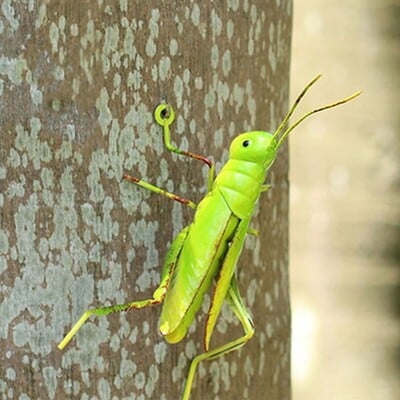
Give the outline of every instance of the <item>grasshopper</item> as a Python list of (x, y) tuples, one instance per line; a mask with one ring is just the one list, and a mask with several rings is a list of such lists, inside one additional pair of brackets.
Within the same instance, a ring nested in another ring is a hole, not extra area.
[[(168, 104), (160, 104), (156, 109), (154, 114), (156, 122), (163, 127), (164, 141), (166, 147), (169, 151), (203, 161), (209, 167), (208, 182), (208, 192), (198, 204), (126, 174), (122, 178), (155, 193), (165, 196), (195, 209), (194, 221), (177, 235), (166, 254), (159, 286), (154, 292), (152, 298), (123, 304), (93, 309), (86, 311), (57, 347), (63, 349), (88, 318), (93, 315), (104, 316), (111, 313), (146, 307), (163, 303), (160, 319), (159, 330), (168, 343), (177, 343), (183, 339), (201, 305), (205, 294), (215, 281), (215, 288), (211, 296), (211, 303), (206, 322), (204, 340), (204, 352), (196, 356), (190, 364), (182, 399), (188, 400), (199, 362), (219, 357), (244, 345), (254, 335), (254, 325), (249, 311), (246, 307), (238, 289), (236, 266), (244, 244), (246, 234), (258, 234), (250, 226), (250, 222), (261, 193), (270, 189), (269, 185), (264, 184), (265, 177), (275, 159), (282, 144), (288, 136), (303, 120), (316, 113), (345, 103), (359, 96), (361, 91), (350, 96), (306, 113), (291, 126), (284, 129), (300, 101), (309, 89), (322, 75), (317, 75), (304, 88), (277, 129), (273, 134), (263, 131), (252, 131), (241, 134), (234, 138), (230, 146), (229, 159), (214, 180), (214, 166), (206, 157), (176, 148), (171, 143), (169, 126), (173, 123), (175, 116), (172, 106)], [(225, 299), (242, 325), (244, 332), (242, 336), (210, 350), (210, 340), (224, 300)]]

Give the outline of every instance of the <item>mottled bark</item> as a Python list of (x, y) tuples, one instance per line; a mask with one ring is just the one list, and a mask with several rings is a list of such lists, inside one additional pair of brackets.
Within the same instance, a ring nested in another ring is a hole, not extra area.
[[(212, 157), (219, 168), (226, 159), (230, 138), (243, 131), (255, 129), (274, 130), (287, 109), (291, 15), (291, 1), (240, 0), (206, 2), (130, 1), (98, 1), (3, 1), (0, 16), (0, 218), (0, 392), (3, 398), (37, 399), (98, 398), (178, 399), (191, 357), (202, 350), (205, 314), (201, 312), (186, 339), (176, 345), (167, 345), (157, 331), (159, 307), (89, 320), (63, 352), (55, 346), (84, 310), (104, 304), (122, 303), (148, 297), (159, 281), (163, 258), (173, 237), (192, 218), (193, 211), (120, 180), (124, 171), (198, 202), (205, 192), (206, 168), (197, 161), (175, 156), (164, 150), (160, 127), (153, 122), (152, 110), (164, 98), (176, 108), (177, 119), (171, 130), (175, 144)], [(256, 335), (240, 352), (200, 365), (192, 399), (290, 399), (290, 319), (288, 285), (288, 210), (287, 151), (282, 151), (268, 178), (274, 189), (262, 197), (252, 225), (261, 231), (260, 237), (248, 237), (239, 267), (240, 288), (255, 319)], [(214, 346), (242, 332), (228, 308), (224, 308), (213, 339)]]

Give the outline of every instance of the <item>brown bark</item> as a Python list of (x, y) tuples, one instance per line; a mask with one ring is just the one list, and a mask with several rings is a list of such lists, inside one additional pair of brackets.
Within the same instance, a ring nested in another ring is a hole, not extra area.
[[(287, 108), (291, 17), (291, 1), (200, 2), (122, 1), (11, 2), (0, 17), (0, 188), (1, 219), (0, 242), (0, 392), (3, 397), (42, 399), (81, 398), (120, 399), (125, 398), (178, 399), (191, 357), (202, 350), (205, 315), (202, 311), (189, 335), (178, 345), (167, 345), (158, 334), (157, 323), (160, 309), (154, 308), (89, 320), (63, 352), (55, 346), (79, 316), (88, 308), (147, 298), (158, 283), (164, 255), (175, 234), (191, 221), (192, 211), (120, 180), (124, 171), (196, 201), (204, 195), (206, 170), (197, 161), (171, 155), (163, 146), (160, 129), (153, 121), (152, 110), (164, 98), (175, 106), (177, 119), (171, 130), (174, 142), (179, 146), (213, 157), (218, 167), (227, 159), (227, 148), (232, 137), (245, 130), (260, 129), (274, 131)], [(242, 350), (201, 365), (191, 398), (289, 400), (290, 396), (290, 319), (288, 285), (288, 209), (287, 152), (283, 151), (267, 179), (274, 188), (261, 200), (252, 225), (261, 231), (260, 238), (248, 237), (238, 268), (241, 291), (254, 316), (256, 334)], [(242, 333), (228, 309), (224, 309), (212, 342), (219, 344)]]

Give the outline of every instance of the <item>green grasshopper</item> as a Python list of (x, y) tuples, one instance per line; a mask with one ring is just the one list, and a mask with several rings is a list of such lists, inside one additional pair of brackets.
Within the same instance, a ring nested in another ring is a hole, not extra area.
[[(165, 146), (169, 151), (200, 160), (209, 165), (208, 186), (208, 193), (198, 204), (131, 176), (125, 174), (123, 178), (153, 192), (157, 193), (187, 205), (196, 210), (192, 223), (181, 231), (173, 241), (165, 258), (160, 284), (153, 294), (152, 298), (119, 305), (97, 308), (86, 311), (58, 346), (62, 350), (88, 318), (92, 315), (103, 316), (111, 313), (136, 309), (163, 303), (159, 328), (168, 343), (177, 343), (183, 339), (202, 303), (205, 293), (209, 291), (215, 280), (215, 286), (205, 328), (204, 345), (205, 351), (192, 360), (188, 373), (182, 400), (188, 400), (195, 375), (196, 369), (200, 361), (214, 359), (243, 346), (254, 335), (254, 326), (250, 314), (243, 301), (238, 288), (236, 266), (247, 233), (258, 234), (249, 225), (260, 194), (268, 190), (270, 186), (264, 184), (265, 177), (276, 157), (279, 149), (289, 134), (305, 119), (311, 115), (347, 102), (358, 96), (360, 92), (338, 101), (313, 110), (305, 114), (290, 127), (283, 131), (301, 99), (321, 75), (318, 75), (306, 85), (273, 135), (263, 131), (253, 131), (240, 134), (231, 142), (229, 159), (214, 180), (214, 165), (206, 157), (178, 149), (171, 144), (169, 127), (174, 120), (174, 110), (169, 104), (160, 104), (155, 111), (155, 120), (163, 129)], [(209, 343), (224, 300), (226, 300), (243, 326), (244, 335), (214, 349), (210, 349)]]

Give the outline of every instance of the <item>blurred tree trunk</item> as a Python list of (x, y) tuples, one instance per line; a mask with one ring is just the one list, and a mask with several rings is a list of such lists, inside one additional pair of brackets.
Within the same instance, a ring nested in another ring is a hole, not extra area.
[[(192, 219), (193, 211), (120, 180), (125, 171), (198, 202), (205, 193), (206, 168), (196, 161), (171, 155), (163, 146), (160, 128), (153, 122), (152, 111), (165, 98), (176, 108), (177, 119), (172, 128), (173, 141), (179, 146), (213, 157), (218, 168), (226, 161), (229, 142), (239, 132), (256, 129), (274, 130), (287, 109), (291, 18), (291, 0), (266, 0), (197, 2), (121, 1), (3, 2), (0, 18), (0, 188), (1, 220), (0, 243), (0, 392), (3, 398), (179, 399), (190, 359), (202, 349), (205, 314), (201, 312), (186, 338), (178, 345), (167, 345), (157, 331), (159, 307), (91, 319), (63, 352), (55, 346), (85, 309), (149, 297), (159, 281), (163, 258), (174, 235)], [(191, 398), (288, 400), (290, 396), (290, 319), (288, 285), (288, 160), (285, 148), (268, 177), (274, 188), (262, 197), (252, 225), (261, 231), (260, 238), (249, 237), (238, 267), (240, 287), (255, 320), (256, 335), (242, 350), (200, 366)], [(241, 334), (241, 328), (225, 307), (213, 339), (213, 346)]]

